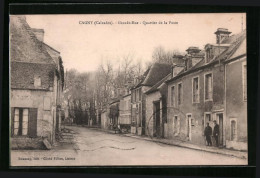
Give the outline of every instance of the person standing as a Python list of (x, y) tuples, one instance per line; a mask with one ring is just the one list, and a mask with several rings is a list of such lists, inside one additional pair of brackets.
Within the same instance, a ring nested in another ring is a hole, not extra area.
[(219, 145), (219, 126), (216, 121), (215, 119), (214, 122), (214, 127), (213, 132), (213, 136), (215, 140), (217, 148)]
[(212, 146), (211, 135), (212, 137), (212, 129), (209, 125), (209, 123), (207, 123), (207, 127), (206, 125), (204, 132), (204, 136), (206, 137), (207, 146)]

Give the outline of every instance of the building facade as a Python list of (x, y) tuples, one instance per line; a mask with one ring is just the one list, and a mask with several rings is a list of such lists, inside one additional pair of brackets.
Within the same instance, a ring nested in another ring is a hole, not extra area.
[(136, 79), (135, 84), (131, 89), (131, 115), (132, 119), (131, 124), (131, 133), (140, 135), (144, 135), (145, 134), (146, 122), (147, 117), (146, 116), (146, 97), (145, 92), (147, 91), (158, 82), (161, 80), (170, 73), (171, 69), (171, 65), (167, 64), (156, 63), (151, 66), (151, 67), (147, 69), (143, 75), (138, 79)]
[(44, 31), (30, 28), (24, 16), (10, 16), (10, 68), (11, 72), (10, 89), (10, 106), (11, 146), (13, 149), (20, 148), (39, 148), (45, 138), (51, 143), (55, 143), (55, 135), (60, 129), (60, 115), (59, 106), (63, 88), (63, 70), (62, 61), (60, 57), (59, 52), (46, 46), (43, 40)]
[[(197, 48), (192, 47), (187, 50), (187, 54), (185, 57), (185, 66), (183, 70), (176, 75), (174, 73), (174, 68), (172, 72), (172, 78), (166, 82), (168, 86), (168, 98), (167, 102), (168, 108), (167, 112), (168, 116), (167, 120), (168, 134), (168, 138), (175, 138), (188, 141), (195, 144), (205, 145), (204, 130), (207, 122), (213, 129), (214, 125), (212, 121), (216, 120), (219, 125), (219, 142), (220, 146), (225, 147), (230, 133), (227, 118), (231, 111), (228, 107), (234, 107), (230, 98), (227, 97), (228, 92), (236, 89), (236, 85), (225, 82), (236, 76), (232, 76), (227, 70), (227, 65), (224, 63), (238, 50), (241, 43), (245, 38), (245, 33), (229, 36), (230, 32), (226, 29), (219, 28), (215, 33), (217, 41), (216, 44), (209, 44), (205, 45), (205, 51), (201, 51)], [(241, 134), (244, 140), (245, 131)], [(241, 122), (244, 124), (246, 119), (242, 116), (244, 118)], [(236, 107), (241, 109), (245, 106), (238, 106)], [(242, 123), (240, 127), (246, 128)], [(240, 112), (246, 113), (244, 109)], [(242, 71), (242, 64), (240, 68)]]

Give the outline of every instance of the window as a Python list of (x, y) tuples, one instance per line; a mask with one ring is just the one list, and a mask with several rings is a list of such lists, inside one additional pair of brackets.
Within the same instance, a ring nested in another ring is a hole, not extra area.
[(205, 77), (205, 100), (212, 100), (213, 91), (212, 80), (212, 74), (206, 74)]
[(28, 109), (23, 109), (15, 108), (14, 125), (14, 135), (27, 135), (28, 133)]
[(192, 82), (193, 91), (192, 89), (193, 95), (193, 103), (198, 103), (199, 101), (199, 78), (197, 77), (195, 78), (193, 78), (193, 84)]
[(212, 121), (211, 116), (211, 114), (206, 114), (205, 116), (206, 118), (207, 123), (208, 122)]
[(41, 78), (39, 76), (35, 76), (34, 79), (34, 86), (37, 87), (41, 87)]
[(231, 141), (235, 141), (237, 137), (237, 126), (236, 119), (231, 119)]
[(178, 86), (178, 105), (182, 104), (182, 83), (179, 83)]
[(12, 126), (12, 131), (11, 129), (12, 136), (25, 136), (36, 137), (37, 135), (37, 108), (11, 108)]
[(242, 66), (243, 68), (242, 67), (243, 79), (243, 98), (246, 102), (247, 98), (247, 66), (246, 62), (243, 62)]
[(213, 51), (211, 46), (208, 46), (206, 50), (206, 63), (210, 62), (213, 57)]
[(175, 106), (175, 86), (172, 86), (171, 89), (171, 96), (170, 94), (171, 98), (171, 106)]

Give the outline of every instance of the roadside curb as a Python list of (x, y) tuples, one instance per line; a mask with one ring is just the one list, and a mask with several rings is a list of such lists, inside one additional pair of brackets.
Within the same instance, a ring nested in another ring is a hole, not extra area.
[[(239, 151), (235, 151), (238, 153), (229, 153), (231, 152), (229, 150), (225, 150), (228, 151), (230, 152), (226, 152), (218, 150), (213, 150), (200, 148), (196, 146), (195, 147), (183, 144), (176, 143), (172, 143), (165, 141), (158, 140), (149, 138), (142, 137), (134, 135), (128, 134), (117, 134), (120, 136), (122, 136), (134, 138), (142, 140), (146, 140), (147, 141), (159, 143), (168, 145), (180, 147), (190, 149), (212, 153), (223, 155), (234, 157), (242, 159), (247, 159), (247, 156), (241, 155), (239, 155)], [(113, 131), (101, 129), (99, 128), (94, 128), (94, 129), (102, 131), (107, 133), (114, 134), (116, 135)]]

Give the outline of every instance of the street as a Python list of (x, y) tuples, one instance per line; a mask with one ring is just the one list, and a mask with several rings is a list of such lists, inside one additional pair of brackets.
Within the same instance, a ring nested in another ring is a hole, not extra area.
[[(25, 151), (11, 150), (11, 160), (12, 166), (26, 165), (37, 166), (52, 166), (56, 165), (63, 166), (95, 166), (118, 165), (116, 166), (125, 165), (243, 165), (247, 164), (247, 160), (223, 155), (200, 151), (184, 148), (163, 144), (117, 134), (108, 133), (97, 129), (72, 126), (67, 126), (65, 127), (72, 131), (71, 137), (73, 137), (72, 142), (66, 143), (51, 150), (36, 150)], [(23, 164), (26, 160), (27, 164)]]

